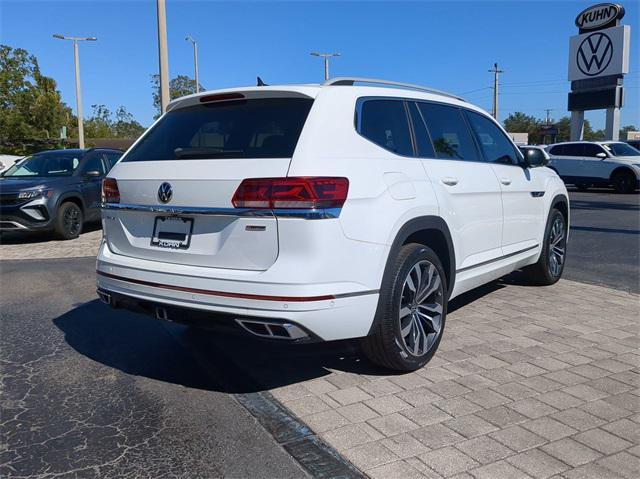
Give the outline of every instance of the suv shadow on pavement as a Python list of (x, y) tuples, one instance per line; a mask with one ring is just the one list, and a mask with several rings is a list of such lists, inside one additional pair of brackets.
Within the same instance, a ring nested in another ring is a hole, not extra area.
[[(348, 340), (308, 344), (288, 344), (259, 339), (227, 327), (203, 330), (164, 321), (118, 309), (114, 310), (95, 300), (80, 305), (53, 320), (54, 324), (64, 333), (66, 342), (79, 353), (93, 360), (130, 375), (139, 376), (188, 387), (234, 394), (264, 391), (329, 375), (334, 371), (356, 374), (388, 376), (402, 374), (375, 366), (364, 357), (357, 340)], [(505, 283), (522, 284), (518, 274), (513, 274), (501, 280), (492, 282), (457, 298), (451, 302), (449, 308), (452, 312), (486, 295), (505, 287)]]

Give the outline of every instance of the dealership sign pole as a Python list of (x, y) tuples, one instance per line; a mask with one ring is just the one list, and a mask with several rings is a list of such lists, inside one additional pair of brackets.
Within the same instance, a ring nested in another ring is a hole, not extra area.
[(589, 110), (606, 109), (606, 140), (618, 140), (620, 124), (620, 110), (623, 105), (623, 77), (629, 70), (630, 25), (619, 25), (626, 10), (619, 4), (602, 3), (592, 6), (582, 11), (576, 18), (575, 23), (579, 30), (579, 34), (570, 38), (568, 78), (571, 83), (571, 91), (568, 97), (568, 109), (571, 113), (571, 141), (583, 139), (584, 112)]

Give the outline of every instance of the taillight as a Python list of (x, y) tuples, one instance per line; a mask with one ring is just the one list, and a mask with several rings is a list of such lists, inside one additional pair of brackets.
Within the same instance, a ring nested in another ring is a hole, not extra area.
[(112, 178), (104, 178), (102, 184), (102, 203), (120, 203), (120, 196), (118, 186), (116, 179)]
[(232, 200), (234, 207), (239, 208), (268, 209), (317, 209), (342, 207), (347, 197), (349, 183), (347, 178), (333, 177), (289, 177), (287, 178), (262, 178), (246, 179), (242, 181), (235, 193)]

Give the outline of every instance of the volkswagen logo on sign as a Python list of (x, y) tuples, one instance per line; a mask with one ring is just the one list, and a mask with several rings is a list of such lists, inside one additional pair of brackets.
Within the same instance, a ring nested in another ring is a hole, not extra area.
[(590, 76), (596, 76), (606, 70), (613, 56), (613, 45), (611, 39), (606, 34), (599, 32), (595, 32), (584, 39), (578, 48), (576, 62), (578, 67), (583, 74)]
[(167, 182), (163, 182), (160, 186), (158, 190), (158, 199), (163, 203), (167, 203), (171, 200), (172, 196), (172, 188), (171, 184)]

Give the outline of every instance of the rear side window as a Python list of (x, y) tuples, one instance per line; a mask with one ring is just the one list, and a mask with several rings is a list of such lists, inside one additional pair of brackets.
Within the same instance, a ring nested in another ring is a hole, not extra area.
[(486, 161), (493, 163), (508, 164), (513, 164), (515, 165), (519, 163), (519, 158), (513, 145), (504, 133), (496, 126), (494, 122), (483, 116), (474, 112), (466, 111), (466, 114)]
[(442, 105), (420, 102), (419, 108), (426, 122), (433, 144), (437, 158), (470, 161), (479, 161), (477, 150), (473, 138), (459, 108)]
[(380, 100), (367, 100), (363, 102), (360, 110), (359, 133), (366, 138), (376, 144), (399, 155), (408, 156), (413, 156), (413, 150), (407, 116), (403, 100)]
[(108, 168), (111, 169), (115, 165), (122, 155), (122, 153), (110, 152), (106, 152), (105, 155), (107, 159), (108, 163)]
[(559, 145), (552, 147), (549, 151), (550, 155), (561, 156), (585, 156), (585, 145), (581, 143), (577, 143), (573, 144), (567, 144)]
[(149, 161), (224, 158), (288, 158), (292, 156), (303, 127), (313, 102), (311, 99), (285, 98), (270, 98), (206, 103), (183, 108), (170, 112), (153, 127), (145, 136), (129, 153), (123, 161)]
[(549, 153), (551, 155), (561, 156), (564, 155), (565, 147), (565, 145), (560, 145), (550, 148)]
[(597, 154), (601, 153), (605, 153), (605, 152), (601, 146), (594, 144), (584, 144), (583, 147), (583, 156), (588, 157), (596, 157)]

